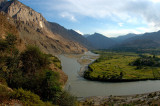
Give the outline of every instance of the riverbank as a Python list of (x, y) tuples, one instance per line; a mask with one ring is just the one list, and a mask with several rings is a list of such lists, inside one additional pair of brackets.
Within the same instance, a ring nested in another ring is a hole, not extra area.
[(125, 96), (111, 96), (113, 95), (109, 96), (96, 96), (85, 98), (79, 101), (81, 106), (108, 106), (112, 105), (116, 106), (123, 105), (130, 105), (128, 106), (132, 105), (141, 106), (156, 105), (160, 105), (160, 91), (155, 92), (142, 94), (131, 95)]
[(81, 67), (79, 71), (78, 70), (78, 74), (82, 77), (83, 77), (83, 75), (86, 69), (87, 70), (88, 69), (88, 65), (93, 63), (95, 60), (99, 58), (99, 55), (98, 54), (94, 54), (94, 56), (92, 52), (88, 52), (83, 54), (78, 54), (64, 55), (67, 57), (72, 58), (76, 58), (78, 63), (82, 66)]
[[(140, 105), (140, 106), (143, 105), (160, 105), (160, 91), (158, 91), (156, 92), (140, 94), (129, 95), (121, 96), (111, 96), (113, 95), (107, 96), (96, 96), (88, 97), (84, 98), (79, 101), (80, 103), (80, 105), (85, 106), (87, 105), (92, 106), (102, 106), (106, 105), (104, 106), (111, 105)], [(89, 64), (90, 64), (96, 60), (99, 56), (91, 57), (93, 58), (91, 60), (88, 58), (92, 58), (90, 57), (85, 56), (81, 56), (76, 60), (81, 64), (81, 68), (79, 72), (80, 76), (84, 77), (83, 76), (83, 74), (85, 70), (87, 70)], [(129, 80), (125, 79), (118, 82), (120, 82), (127, 81), (125, 82), (136, 81), (141, 81), (142, 79), (141, 80)], [(143, 79), (143, 80), (143, 81), (148, 80), (156, 80), (154, 79)], [(117, 82), (118, 81), (112, 80), (113, 81), (109, 80), (109, 81), (113, 82)]]
[[(85, 78), (92, 81), (96, 81), (111, 82), (128, 82), (137, 81), (154, 80), (159, 80), (160, 78), (160, 69), (158, 66), (160, 58), (151, 56), (148, 56), (144, 54), (144, 57), (139, 55), (135, 53), (131, 53), (113, 52), (114, 53), (103, 51), (96, 51), (100, 54), (100, 58), (96, 60), (92, 65), (91, 63), (88, 67), (88, 71), (87, 69), (84, 74), (84, 78)], [(156, 65), (151, 65), (151, 63), (154, 63), (154, 61)], [(133, 64), (137, 64), (138, 65), (133, 65)]]
[[(84, 58), (83, 55), (79, 56), (80, 55), (64, 55), (66, 56), (61, 56), (62, 64), (63, 71), (68, 75), (68, 81), (65, 87), (66, 91), (67, 90), (74, 95), (78, 97), (79, 100), (81, 105), (83, 106), (91, 104), (92, 106), (94, 105), (101, 106), (96, 104), (101, 104), (112, 103), (113, 100), (115, 104), (128, 104), (134, 104), (133, 103), (129, 101), (137, 102), (138, 102), (138, 99), (143, 98), (145, 98), (145, 100), (146, 104), (150, 102), (150, 101), (154, 103), (159, 103), (159, 92), (154, 96), (155, 91), (159, 91), (160, 89), (160, 81), (157, 80), (153, 81), (149, 80), (145, 81), (127, 82), (120, 82), (114, 83), (110, 82), (106, 82), (90, 81), (85, 79), (79, 75), (80, 72), (84, 73), (84, 66), (87, 66), (91, 61), (86, 60), (85, 59), (88, 58), (89, 57)], [(84, 63), (78, 64), (80, 63), (80, 59), (84, 59), (84, 60), (81, 61), (85, 61)], [(144, 97), (148, 95), (149, 95), (154, 98)], [(149, 92), (154, 92), (150, 94)], [(87, 63), (88, 64), (84, 64), (85, 62)], [(117, 96), (117, 95), (121, 95), (122, 96)], [(130, 96), (125, 96), (125, 95), (129, 95)], [(137, 94), (139, 95), (134, 95)]]
[[(104, 105), (102, 106), (107, 105), (126, 105), (124, 104), (129, 105), (151, 105), (158, 104), (159, 106), (160, 102), (160, 91), (155, 92), (142, 94), (138, 94), (123, 96), (96, 96), (84, 98), (81, 101), (80, 99), (80, 104), (82, 105), (99, 106)], [(81, 64), (81, 68), (79, 72), (79, 75), (83, 77), (83, 75), (84, 71), (88, 69), (88, 65), (92, 63), (98, 58), (100, 57), (98, 56), (84, 56), (86, 55), (82, 56), (82, 55), (76, 60)], [(121, 82), (125, 81), (127, 82), (134, 81), (139, 81), (141, 80), (136, 80), (132, 79), (134, 80), (129, 79), (131, 80), (123, 79), (125, 80), (121, 80), (117, 82)], [(154, 79), (143, 79), (144, 81), (147, 80), (156, 80)], [(118, 81), (113, 80), (108, 80), (112, 82), (116, 82)]]

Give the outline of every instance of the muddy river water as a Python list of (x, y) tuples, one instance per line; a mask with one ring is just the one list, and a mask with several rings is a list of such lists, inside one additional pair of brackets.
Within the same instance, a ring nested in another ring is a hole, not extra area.
[[(152, 92), (156, 91), (160, 91), (160, 80), (151, 80), (145, 81), (127, 82), (121, 82), (116, 83), (110, 82), (106, 82), (90, 81), (85, 79), (79, 75), (79, 72), (82, 67), (85, 67), (78, 62), (77, 63), (77, 58), (61, 55), (60, 58), (60, 59), (62, 63), (62, 68), (64, 72), (68, 75), (68, 81), (65, 87), (65, 89), (72, 93), (74, 95), (81, 98), (81, 97), (98, 96), (103, 96), (116, 95), (114, 96), (122, 95), (126, 95), (139, 94)], [(85, 55), (80, 58), (86, 58), (86, 54), (87, 56), (87, 58), (93, 58), (91, 57), (96, 55), (88, 51), (88, 53), (84, 54)]]

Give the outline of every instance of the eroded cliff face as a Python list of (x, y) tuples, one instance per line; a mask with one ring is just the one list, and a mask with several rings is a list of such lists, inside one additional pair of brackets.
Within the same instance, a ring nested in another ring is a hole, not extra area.
[[(16, 27), (16, 26), (18, 23), (19, 22), (14, 20), (14, 19), (5, 13), (4, 12), (0, 12), (0, 40), (3, 39), (5, 39), (8, 34), (12, 34), (16, 36), (17, 38), (16, 44), (16, 48), (21, 52), (25, 50), (26, 49), (26, 45), (28, 45), (23, 41), (25, 40), (21, 39), (17, 28)], [(50, 65), (50, 69), (58, 73), (59, 73), (60, 77), (60, 81), (62, 84), (63, 85), (65, 84), (68, 78), (66, 74), (58, 67), (53, 63), (51, 64)], [(21, 29), (23, 25), (24, 24), (22, 24)], [(16, 22), (16, 25), (15, 23)]]
[(55, 32), (49, 28), (49, 24), (46, 20), (41, 14), (26, 6), (20, 2), (16, 0), (8, 1), (8, 2), (1, 0), (0, 4), (3, 4), (3, 6), (1, 9), (1, 11), (3, 11), (8, 14), (8, 15), (14, 19), (14, 22), (19, 32), (21, 40), (22, 38), (26, 44), (32, 44), (36, 45), (42, 50), (47, 53), (53, 54), (62, 53), (82, 53), (88, 50), (76, 41), (65, 38), (61, 35)]

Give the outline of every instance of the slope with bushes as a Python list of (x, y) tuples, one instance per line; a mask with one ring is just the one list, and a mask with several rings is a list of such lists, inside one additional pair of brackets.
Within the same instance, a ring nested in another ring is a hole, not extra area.
[[(76, 99), (68, 99), (68, 101), (66, 101), (68, 97), (69, 98), (74, 98), (74, 97), (65, 93), (62, 88), (60, 81), (59, 73), (54, 70), (55, 69), (59, 69), (59, 71), (61, 67), (60, 65), (60, 61), (55, 57), (51, 55), (46, 54), (40, 51), (39, 47), (31, 46), (32, 45), (27, 46), (25, 50), (21, 52), (16, 48), (16, 43), (17, 39), (15, 35), (9, 34), (9, 35), (4, 38), (5, 39), (0, 38), (0, 83), (4, 85), (4, 83), (6, 87), (1, 86), (2, 90), (0, 92), (0, 96), (3, 96), (0, 100), (1, 103), (10, 99), (13, 99), (20, 100), (23, 105), (32, 105), (37, 104), (46, 105), (45, 101), (46, 103), (47, 101), (47, 105), (58, 104), (58, 105), (64, 102), (63, 100), (65, 100), (66, 106), (68, 102), (69, 103), (73, 103), (74, 104)], [(54, 64), (55, 68), (54, 69), (50, 68), (50, 64)], [(12, 88), (14, 90), (6, 91), (8, 87)]]

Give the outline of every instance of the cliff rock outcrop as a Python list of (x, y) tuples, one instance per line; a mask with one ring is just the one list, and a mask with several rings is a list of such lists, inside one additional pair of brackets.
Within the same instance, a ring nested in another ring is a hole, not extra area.
[[(14, 21), (14, 22), (19, 32), (21, 40), (22, 38), (26, 44), (32, 44), (37, 46), (42, 50), (47, 53), (53, 54), (58, 53), (82, 53), (86, 51), (88, 51), (87, 50), (84, 43), (83, 45), (83, 42), (79, 42), (78, 40), (75, 39), (79, 36), (66, 33), (68, 34), (62, 33), (58, 33), (54, 30), (53, 29), (54, 27), (51, 28), (51, 23), (48, 22), (41, 14), (26, 6), (20, 2), (16, 0), (7, 1), (7, 3), (5, 0), (1, 0), (0, 3), (2, 6), (0, 9), (0, 11), (4, 11), (6, 13), (15, 20)], [(67, 35), (67, 37), (64, 37), (64, 35)], [(81, 38), (83, 39), (83, 35)], [(60, 28), (62, 28), (61, 26)], [(60, 31), (62, 31), (61, 29)], [(76, 37), (73, 37), (74, 36)], [(70, 39), (71, 38), (73, 39)]]

